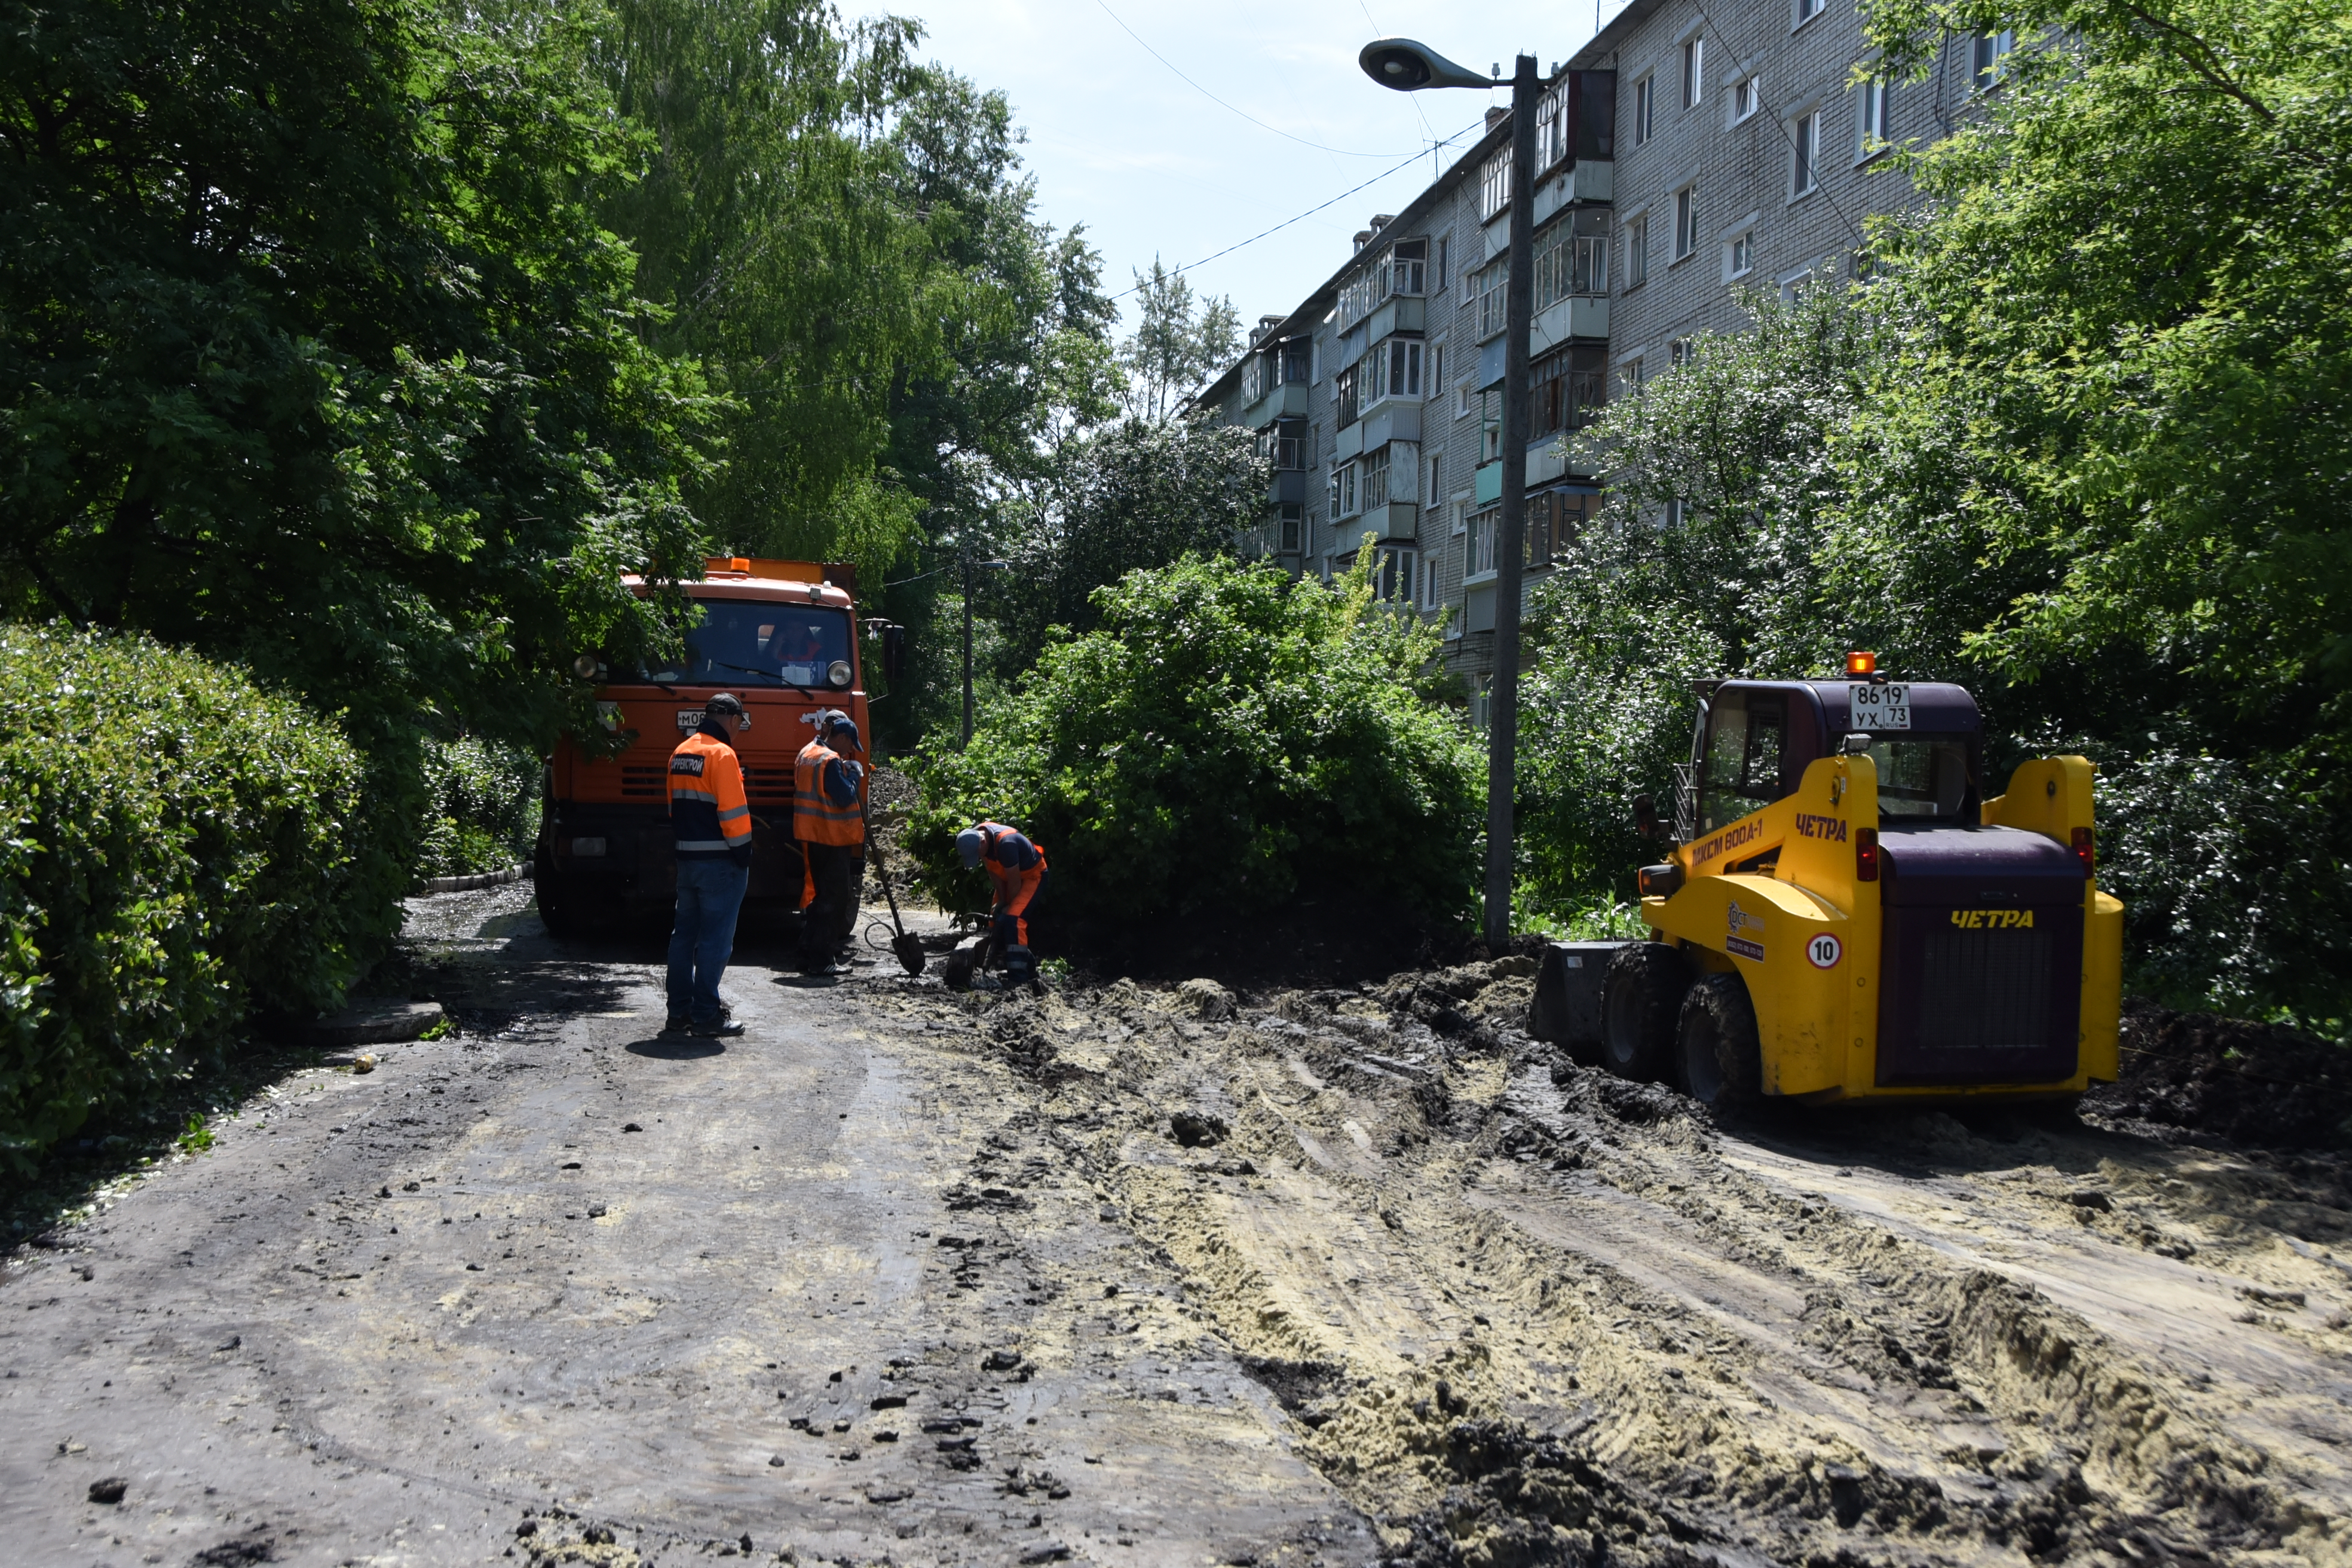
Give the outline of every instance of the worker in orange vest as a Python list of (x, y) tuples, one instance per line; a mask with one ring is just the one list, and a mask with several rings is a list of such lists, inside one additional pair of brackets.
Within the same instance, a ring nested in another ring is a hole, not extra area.
[(668, 809), (673, 826), (677, 882), (677, 901), (667, 972), (667, 1033), (688, 1030), (706, 1037), (735, 1037), (745, 1032), (719, 996), (719, 982), (727, 965), (752, 858), (752, 827), (739, 757), (730, 742), (744, 717), (743, 704), (734, 694), (721, 692), (708, 700), (698, 729), (674, 750), (668, 766)]
[(829, 710), (818, 719), (818, 732), (796, 757), (793, 832), (806, 857), (808, 899), (803, 914), (800, 966), (804, 974), (820, 975), (836, 973), (835, 961), (848, 939), (865, 837), (862, 801), (864, 770), (860, 763), (841, 753), (862, 751), (856, 725), (843, 712)]
[(1010, 826), (984, 820), (957, 836), (961, 862), (968, 868), (985, 866), (993, 886), (992, 927), (996, 943), (1003, 957), (1008, 979), (1015, 984), (1034, 979), (1034, 959), (1029, 945), (1028, 916), (1046, 883), (1048, 869), (1043, 847)]

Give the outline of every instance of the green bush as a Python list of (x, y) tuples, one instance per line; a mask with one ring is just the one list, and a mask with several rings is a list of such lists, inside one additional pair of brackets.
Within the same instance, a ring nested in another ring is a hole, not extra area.
[(537, 826), (542, 763), (530, 750), (497, 742), (467, 736), (453, 742), (427, 742), (423, 752), (424, 782), (429, 796), (426, 823), (418, 837), (415, 871), (416, 879), (506, 870), (529, 858)]
[(1331, 586), (1230, 560), (1190, 558), (1162, 569), (1134, 572), (1097, 595), (1102, 624), (1086, 636), (1050, 644), (1017, 693), (985, 714), (969, 749), (916, 763), (924, 798), (905, 840), (930, 888), (949, 908), (978, 908), (985, 885), (954, 864), (953, 834), (982, 816), (1021, 826), (1045, 846), (1054, 870), (1053, 908), (1075, 920), (1132, 923), (1213, 912), (1231, 918), (1279, 904), (1301, 890), (1348, 892), (1409, 906), (1432, 919), (1456, 919), (1472, 905), (1482, 793), (1479, 757), (1457, 720), (1428, 700), (1422, 680), (1436, 652), (1436, 630), (1376, 605), (1362, 571)]
[(396, 917), (400, 865), (364, 832), (373, 813), (364, 763), (331, 723), (224, 668), (140, 637), (0, 625), (0, 1159), (19, 1169), (91, 1115), (133, 1109), (226, 1045), (250, 1004), (305, 1009), (331, 1005), (363, 966)]

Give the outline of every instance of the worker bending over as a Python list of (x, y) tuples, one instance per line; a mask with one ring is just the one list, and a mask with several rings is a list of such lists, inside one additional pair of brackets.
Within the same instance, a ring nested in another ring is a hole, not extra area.
[(958, 835), (958, 850), (965, 868), (985, 866), (993, 886), (992, 928), (995, 942), (1004, 959), (1008, 978), (1016, 983), (1034, 979), (1034, 960), (1030, 948), (1027, 919), (1046, 880), (1048, 868), (1043, 848), (1012, 827), (984, 820)]
[(752, 828), (739, 758), (730, 741), (745, 710), (739, 698), (722, 691), (709, 700), (697, 730), (674, 749), (667, 770), (667, 801), (674, 834), (677, 899), (668, 959), (667, 1033), (691, 1029), (698, 1037), (732, 1037), (743, 1033), (719, 995), (719, 983), (729, 960), (752, 857)]
[(835, 973), (835, 959), (847, 942), (855, 909), (856, 870), (862, 860), (865, 831), (861, 801), (865, 773), (861, 763), (841, 753), (862, 751), (856, 723), (839, 710), (827, 710), (818, 718), (818, 732), (796, 757), (793, 833), (806, 855), (808, 900), (803, 911), (800, 956), (801, 973), (814, 975)]

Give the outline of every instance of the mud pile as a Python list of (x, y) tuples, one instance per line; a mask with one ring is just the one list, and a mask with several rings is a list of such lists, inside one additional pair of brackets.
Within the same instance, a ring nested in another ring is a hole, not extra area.
[[(1857, 1138), (1854, 1124), (1719, 1128), (1683, 1096), (1581, 1069), (1523, 1033), (1534, 964), (1517, 956), (1241, 1002), (1214, 982), (952, 998), (913, 984), (871, 994), (871, 1006), (937, 1041), (950, 1031), (1007, 1073), (1009, 1119), (973, 1190), (1015, 1195), (1030, 1165), (1077, 1173), (1169, 1273), (1172, 1315), (1136, 1320), (1170, 1358), (1229, 1357), (1260, 1383), (1295, 1429), (1296, 1448), (1376, 1524), (1391, 1564), (2210, 1561), (2273, 1552), (2312, 1563), (2345, 1563), (2352, 1417), (2326, 1389), (2256, 1410), (2256, 1383), (2288, 1363), (2197, 1365), (2196, 1342), (2137, 1344), (2083, 1318), (2004, 1260), (2057, 1252), (2092, 1272), (2086, 1301), (2134, 1298), (2158, 1284), (2249, 1260), (2212, 1343), (2260, 1331), (2336, 1384), (2352, 1339), (2330, 1282), (2346, 1266), (2306, 1240), (2283, 1254), (2277, 1197), (2251, 1197), (2242, 1165), (2192, 1188), (2203, 1167), (2170, 1150), (2069, 1124), (1966, 1125), (1947, 1114), (1895, 1114)], [(2340, 1220), (2326, 1194), (2305, 1194), (2304, 1230), (2323, 1239)], [(1024, 1349), (1042, 1363), (1078, 1352), (1040, 1333)], [(1016, 1246), (1025, 1215), (1000, 1204)]]
[(2246, 1146), (2352, 1152), (2352, 1050), (2279, 1026), (2196, 1013), (2182, 1014), (2135, 1000), (2126, 1007), (2121, 1042), (2122, 1081), (2095, 1090), (2082, 1102), (2084, 1110), (2112, 1120), (2149, 1123), (2225, 1139)]

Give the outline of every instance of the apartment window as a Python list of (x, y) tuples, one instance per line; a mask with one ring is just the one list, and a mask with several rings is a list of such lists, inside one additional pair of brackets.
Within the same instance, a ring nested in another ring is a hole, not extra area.
[(1726, 247), (1726, 271), (1727, 279), (1737, 279), (1744, 276), (1753, 269), (1755, 257), (1753, 230), (1743, 232), (1733, 238)]
[(1469, 416), (1472, 412), (1472, 392), (1468, 382), (1456, 384), (1456, 398), (1455, 416), (1457, 419)]
[(1891, 84), (1885, 77), (1873, 77), (1863, 83), (1859, 89), (1856, 162), (1867, 160), (1886, 150), (1889, 144)]
[(1439, 581), (1439, 561), (1433, 552), (1422, 555), (1419, 574), (1418, 607), (1424, 613), (1435, 612), (1440, 606)]
[(1511, 180), (1512, 149), (1507, 144), (1488, 159), (1482, 170), (1479, 211), (1482, 223), (1492, 219), (1508, 205)]
[(1360, 459), (1356, 499), (1359, 504), (1356, 510), (1366, 510), (1386, 506), (1390, 500), (1390, 447), (1384, 447)]
[(1998, 32), (1979, 34), (1973, 38), (1972, 72), (1975, 90), (1987, 92), (1999, 83), (2002, 74), (2004, 58), (2015, 48), (2013, 30), (2004, 29)]
[(1524, 565), (1533, 568), (1548, 567), (1565, 557), (1588, 521), (1598, 515), (1601, 499), (1597, 493), (1555, 489), (1528, 498), (1524, 542)]
[(1450, 235), (1437, 237), (1434, 264), (1434, 290), (1441, 292), (1448, 286), (1450, 253)]
[(1481, 409), (1481, 462), (1494, 461), (1501, 456), (1501, 429), (1499, 415), (1500, 397), (1482, 393), (1480, 396)]
[(1652, 134), (1654, 120), (1654, 76), (1645, 76), (1633, 86), (1633, 144), (1638, 147), (1646, 144)]
[(1822, 111), (1814, 110), (1799, 118), (1793, 126), (1792, 197), (1804, 195), (1817, 187), (1822, 124)]
[(1376, 598), (1383, 602), (1392, 602), (1410, 606), (1416, 601), (1418, 551), (1408, 548), (1384, 548), (1379, 551), (1371, 580)]
[(1453, 503), (1451, 510), (1451, 533), (1454, 536), (1462, 536), (1467, 532), (1467, 503), (1458, 500)]
[(1444, 384), (1445, 342), (1440, 342), (1429, 346), (1429, 371), (1428, 383), (1430, 389), (1430, 395), (1433, 399)]
[(1686, 337), (1673, 339), (1668, 345), (1670, 367), (1679, 367), (1690, 363), (1694, 357), (1693, 341)]
[(1629, 393), (1638, 395), (1645, 382), (1645, 362), (1642, 356), (1635, 356), (1625, 363), (1622, 371), (1622, 378)]
[(1703, 37), (1695, 36), (1683, 43), (1681, 66), (1682, 108), (1686, 110), (1697, 107), (1704, 100), (1704, 85)]
[(1760, 103), (1760, 77), (1750, 75), (1738, 81), (1733, 88), (1731, 102), (1731, 122), (1736, 124), (1745, 121), (1755, 113)]
[(1674, 258), (1678, 261), (1688, 257), (1695, 251), (1698, 228), (1696, 184), (1676, 191), (1675, 197), (1675, 220)]
[(1492, 574), (1496, 570), (1496, 550), (1500, 508), (1490, 508), (1475, 514), (1470, 521), (1465, 577)]
[(1689, 504), (1684, 500), (1676, 499), (1667, 501), (1664, 510), (1664, 523), (1669, 529), (1677, 529), (1686, 522), (1690, 515)]
[(1279, 549), (1282, 553), (1296, 554), (1301, 551), (1304, 522), (1302, 505), (1297, 503), (1286, 503), (1279, 508)]
[(1572, 345), (1538, 358), (1530, 366), (1530, 439), (1538, 439), (1581, 428), (1589, 424), (1605, 397), (1605, 348)]
[(1354, 516), (1360, 510), (1359, 467), (1351, 461), (1334, 469), (1330, 483), (1331, 515), (1336, 519)]
[(1441, 503), (1442, 465), (1442, 454), (1433, 454), (1426, 458), (1426, 476), (1423, 500), (1425, 505), (1433, 508)]
[(1799, 27), (1822, 13), (1827, 0), (1793, 0), (1792, 28)]
[(1370, 391), (1364, 401), (1370, 403), (1391, 397), (1418, 399), (1421, 395), (1424, 345), (1417, 339), (1392, 338), (1372, 351), (1366, 363)]
[(1539, 311), (1569, 296), (1607, 292), (1607, 211), (1598, 208), (1581, 208), (1562, 216), (1539, 232), (1535, 240), (1533, 308)]
[(1478, 338), (1483, 342), (1501, 332), (1506, 325), (1506, 297), (1507, 279), (1507, 259), (1499, 259), (1479, 271), (1475, 296), (1478, 312)]
[(1643, 214), (1630, 220), (1626, 226), (1626, 286), (1629, 289), (1640, 286), (1646, 280), (1648, 244), (1647, 239), (1648, 216)]
[(1359, 417), (1359, 365), (1349, 365), (1335, 374), (1333, 396), (1336, 408), (1336, 428), (1344, 429)]

